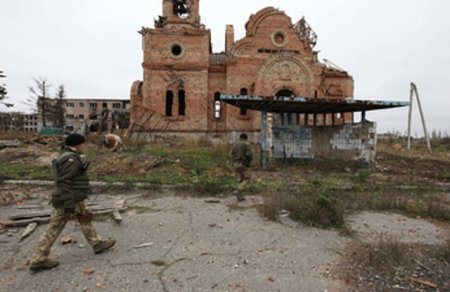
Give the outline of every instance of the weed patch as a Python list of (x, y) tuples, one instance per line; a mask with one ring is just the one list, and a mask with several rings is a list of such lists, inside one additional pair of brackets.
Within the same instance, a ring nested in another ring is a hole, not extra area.
[(341, 227), (344, 223), (344, 210), (342, 202), (336, 195), (337, 193), (332, 180), (328, 180), (317, 177), (313, 177), (308, 179), (306, 184), (297, 187), (288, 191), (276, 192), (267, 193), (264, 197), (264, 205), (259, 208), (260, 212), (270, 219), (275, 220), (280, 210), (283, 209), (289, 211), (290, 217), (294, 220), (302, 222), (308, 225), (327, 228), (328, 227)]
[[(450, 243), (438, 246), (418, 245), (414, 245), (397, 242), (395, 239), (380, 235), (377, 241), (370, 243), (355, 242), (348, 247), (342, 260), (334, 273), (339, 275), (357, 291), (395, 291), (400, 289), (406, 291), (446, 291), (450, 289), (450, 284), (448, 281), (448, 275), (450, 271), (448, 259), (445, 258), (450, 247)], [(436, 287), (433, 289), (429, 286), (425, 286), (420, 283), (427, 283)]]

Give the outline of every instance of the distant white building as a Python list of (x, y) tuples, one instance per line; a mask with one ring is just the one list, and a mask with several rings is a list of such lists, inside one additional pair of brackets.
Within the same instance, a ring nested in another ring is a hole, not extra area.
[(65, 99), (65, 130), (69, 132), (75, 132), (84, 134), (88, 131), (103, 131), (112, 132), (118, 129), (128, 128), (129, 124), (130, 98), (100, 97), (70, 97)]

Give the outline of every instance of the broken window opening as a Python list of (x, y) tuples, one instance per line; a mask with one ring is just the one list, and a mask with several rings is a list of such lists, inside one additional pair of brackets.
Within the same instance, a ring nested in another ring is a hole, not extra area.
[(173, 97), (173, 92), (169, 90), (166, 93), (166, 116), (172, 116)]
[(171, 49), (171, 53), (176, 56), (178, 56), (182, 53), (182, 49), (180, 45), (176, 44), (174, 44)]
[(189, 13), (190, 11), (189, 7), (188, 2), (187, 0), (173, 0), (173, 14), (176, 15), (181, 18), (185, 18), (189, 17)]
[(220, 92), (216, 92), (214, 95), (214, 117), (215, 119), (219, 119), (221, 116), (221, 107), (220, 96)]
[(179, 90), (178, 93), (178, 114), (184, 116), (185, 114), (186, 105), (185, 100), (185, 91), (183, 90)]

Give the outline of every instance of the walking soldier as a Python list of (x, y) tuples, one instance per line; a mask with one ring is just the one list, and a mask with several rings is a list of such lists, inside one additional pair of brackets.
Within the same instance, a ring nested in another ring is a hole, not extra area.
[(92, 224), (92, 215), (85, 207), (84, 201), (91, 192), (87, 171), (89, 165), (89, 161), (82, 161), (80, 154), (84, 151), (85, 139), (81, 134), (69, 134), (65, 140), (65, 145), (61, 148), (61, 152), (58, 158), (53, 161), (53, 166), (55, 174), (55, 189), (52, 194), (51, 202), (53, 207), (51, 218), (46, 231), (39, 241), (36, 251), (31, 261), (30, 270), (35, 272), (56, 267), (59, 263), (48, 258), (52, 246), (57, 238), (64, 228), (68, 220), (75, 218), (80, 223), (82, 231), (87, 241), (92, 246), (95, 253), (100, 253), (112, 247), (116, 241), (112, 239), (102, 240)]

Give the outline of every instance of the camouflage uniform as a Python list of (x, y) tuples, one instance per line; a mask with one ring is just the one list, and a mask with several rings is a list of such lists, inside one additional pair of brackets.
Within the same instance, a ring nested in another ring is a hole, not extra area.
[(53, 165), (55, 173), (55, 181), (56, 187), (52, 195), (52, 202), (53, 208), (50, 221), (46, 231), (39, 241), (37, 250), (32, 259), (32, 265), (46, 260), (52, 246), (55, 241), (64, 228), (68, 220), (75, 218), (80, 223), (82, 231), (89, 244), (94, 247), (101, 242), (101, 240), (92, 224), (92, 214), (86, 209), (83, 201), (87, 198), (87, 195), (91, 192), (86, 171), (88, 165), (82, 161), (80, 155), (69, 147), (63, 146), (62, 150), (59, 157), (53, 161)]
[(237, 179), (238, 185), (238, 190), (239, 194), (243, 189), (244, 190), (251, 178), (250, 174), (247, 172), (249, 167), (252, 160), (252, 151), (248, 142), (241, 140), (234, 144), (231, 153), (232, 158), (233, 162), (233, 169)]

